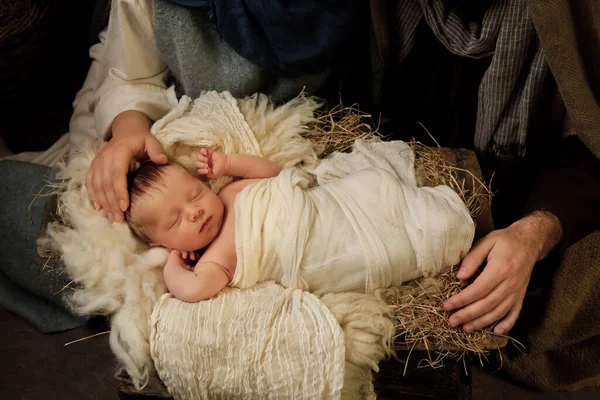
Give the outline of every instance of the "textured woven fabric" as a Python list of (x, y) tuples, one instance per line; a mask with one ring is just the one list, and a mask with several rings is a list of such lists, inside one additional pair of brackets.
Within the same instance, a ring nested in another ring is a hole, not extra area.
[(157, 372), (175, 399), (217, 398), (222, 399), (332, 399), (339, 398), (344, 381), (344, 342), (343, 331), (335, 318), (316, 297), (306, 292), (286, 289), (271, 282), (250, 290), (227, 289), (214, 299), (194, 304), (185, 303), (169, 297), (161, 298), (152, 316), (151, 350)]
[[(157, 371), (175, 398), (261, 398), (284, 399), (298, 398), (315, 399), (340, 397), (345, 400), (372, 400), (376, 398), (372, 380), (372, 371), (378, 372), (378, 362), (391, 354), (390, 346), (395, 330), (389, 307), (382, 299), (386, 296), (352, 293), (329, 293), (317, 299), (309, 293), (284, 288), (270, 281), (248, 290), (226, 289), (211, 301), (189, 304), (164, 295), (153, 311), (150, 338), (152, 355)], [(340, 373), (343, 373), (343, 386), (340, 393)]]
[(525, 155), (525, 146), (531, 123), (532, 113), (542, 90), (542, 86), (549, 72), (546, 62), (524, 0), (494, 0), (485, 13), (481, 22), (465, 21), (459, 13), (442, 0), (402, 0), (396, 4), (394, 15), (395, 34), (397, 38), (395, 63), (400, 64), (410, 52), (415, 42), (417, 27), (424, 19), (440, 42), (450, 51), (459, 56), (474, 58), (492, 57), (492, 61), (480, 84), (475, 137), (475, 145), (479, 150), (490, 151), (496, 154), (517, 157)]

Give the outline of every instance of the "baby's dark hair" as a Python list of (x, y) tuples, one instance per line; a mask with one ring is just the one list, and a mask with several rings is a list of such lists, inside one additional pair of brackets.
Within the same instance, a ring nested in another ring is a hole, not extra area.
[(147, 242), (152, 242), (145, 231), (145, 226), (133, 215), (132, 210), (139, 202), (143, 195), (147, 194), (149, 190), (157, 184), (163, 182), (162, 178), (167, 168), (175, 164), (170, 163), (159, 165), (152, 162), (143, 163), (139, 169), (128, 174), (127, 182), (130, 202), (129, 207), (125, 213), (125, 219), (133, 233), (141, 239)]

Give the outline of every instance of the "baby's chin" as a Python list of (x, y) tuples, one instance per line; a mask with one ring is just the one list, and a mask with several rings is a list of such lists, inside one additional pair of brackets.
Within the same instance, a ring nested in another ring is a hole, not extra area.
[(197, 240), (190, 243), (186, 244), (186, 246), (181, 246), (184, 248), (179, 250), (182, 251), (198, 251), (202, 250), (206, 248), (213, 242), (216, 237), (216, 235), (212, 236), (212, 235), (208, 238), (204, 237)]

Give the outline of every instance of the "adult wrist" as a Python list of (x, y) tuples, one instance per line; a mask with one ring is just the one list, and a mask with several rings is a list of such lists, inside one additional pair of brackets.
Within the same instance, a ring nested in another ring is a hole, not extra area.
[(558, 217), (549, 211), (543, 210), (537, 210), (528, 215), (518, 222), (525, 224), (527, 230), (529, 235), (537, 236), (540, 240), (539, 244), (537, 261), (544, 259), (562, 239), (563, 235), (563, 227)]
[(147, 135), (150, 134), (150, 128), (151, 120), (143, 113), (136, 110), (128, 110), (119, 114), (113, 121), (111, 128), (112, 136), (117, 138), (127, 136)]

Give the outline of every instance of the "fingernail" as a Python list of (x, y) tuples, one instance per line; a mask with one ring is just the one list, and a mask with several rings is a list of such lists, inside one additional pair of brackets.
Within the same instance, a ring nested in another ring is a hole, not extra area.
[(100, 208), (100, 206), (98, 202), (96, 201), (94, 201), (93, 204), (93, 206), (95, 210), (99, 210)]
[(497, 335), (501, 335), (505, 333), (504, 329), (500, 328), (497, 328), (496, 333)]
[(127, 209), (127, 205), (126, 201), (122, 199), (119, 203), (121, 211), (125, 212)]
[(107, 217), (111, 223), (112, 221), (113, 223), (114, 219), (113, 214), (109, 212), (108, 214), (107, 212)]
[(467, 273), (466, 270), (462, 269), (460, 269), (457, 274), (458, 279), (459, 278), (461, 278), (465, 277), (466, 273)]
[(117, 223), (118, 221), (119, 223), (123, 221), (123, 217), (122, 214), (118, 213), (114, 213), (114, 217)]
[(467, 326), (463, 327), (464, 332), (469, 333), (473, 330), (472, 326)]

